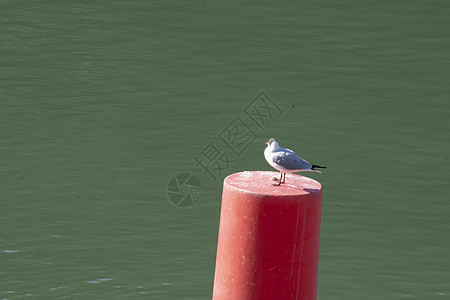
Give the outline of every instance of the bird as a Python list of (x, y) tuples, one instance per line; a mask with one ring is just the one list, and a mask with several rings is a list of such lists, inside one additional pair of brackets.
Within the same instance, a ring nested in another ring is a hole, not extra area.
[(273, 186), (279, 186), (283, 183), (285, 183), (285, 174), (303, 171), (311, 171), (321, 173), (323, 173), (315, 169), (322, 168), (327, 168), (323, 166), (311, 164), (307, 161), (297, 156), (294, 151), (280, 147), (276, 139), (275, 138), (270, 138), (265, 144), (268, 146), (265, 148), (264, 155), (267, 162), (274, 168), (280, 171), (281, 175), (279, 180), (275, 177), (271, 178), (279, 182)]

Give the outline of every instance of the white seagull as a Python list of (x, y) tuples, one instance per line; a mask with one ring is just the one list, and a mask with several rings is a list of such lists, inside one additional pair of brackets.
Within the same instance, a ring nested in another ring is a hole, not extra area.
[(270, 138), (268, 142), (266, 142), (267, 147), (264, 152), (265, 159), (271, 166), (281, 172), (281, 176), (279, 180), (274, 177), (274, 180), (278, 181), (278, 184), (272, 184), (278, 187), (281, 183), (285, 183), (285, 174), (303, 171), (312, 171), (322, 173), (315, 168), (325, 168), (327, 167), (311, 164), (305, 160), (297, 156), (294, 151), (280, 147), (276, 139)]

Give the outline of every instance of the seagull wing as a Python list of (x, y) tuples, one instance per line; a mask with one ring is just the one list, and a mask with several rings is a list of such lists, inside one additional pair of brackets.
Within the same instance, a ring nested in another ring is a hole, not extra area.
[(284, 149), (281, 151), (277, 152), (275, 157), (274, 158), (274, 162), (279, 165), (289, 170), (311, 170), (312, 166), (310, 163), (305, 160), (302, 159), (295, 154), (296, 153), (289, 149)]

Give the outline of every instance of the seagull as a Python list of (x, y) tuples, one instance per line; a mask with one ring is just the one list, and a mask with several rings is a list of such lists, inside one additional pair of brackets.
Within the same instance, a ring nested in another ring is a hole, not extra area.
[(270, 138), (268, 142), (265, 143), (267, 146), (264, 152), (265, 159), (271, 166), (281, 172), (281, 176), (279, 180), (275, 177), (272, 179), (278, 181), (278, 183), (272, 185), (278, 186), (285, 182), (285, 174), (303, 171), (311, 171), (321, 173), (323, 173), (315, 169), (317, 168), (327, 168), (324, 166), (322, 166), (311, 164), (305, 160), (297, 156), (294, 151), (280, 147), (276, 139)]

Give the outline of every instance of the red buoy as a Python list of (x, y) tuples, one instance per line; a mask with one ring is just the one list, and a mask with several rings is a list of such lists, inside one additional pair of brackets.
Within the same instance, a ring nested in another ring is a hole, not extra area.
[(248, 171), (229, 175), (224, 181), (213, 295), (213, 300), (282, 300), (287, 299), (316, 300), (322, 191), (320, 183), (310, 178), (291, 174), (286, 175), (285, 183), (274, 187), (271, 177), (280, 175), (276, 172)]

